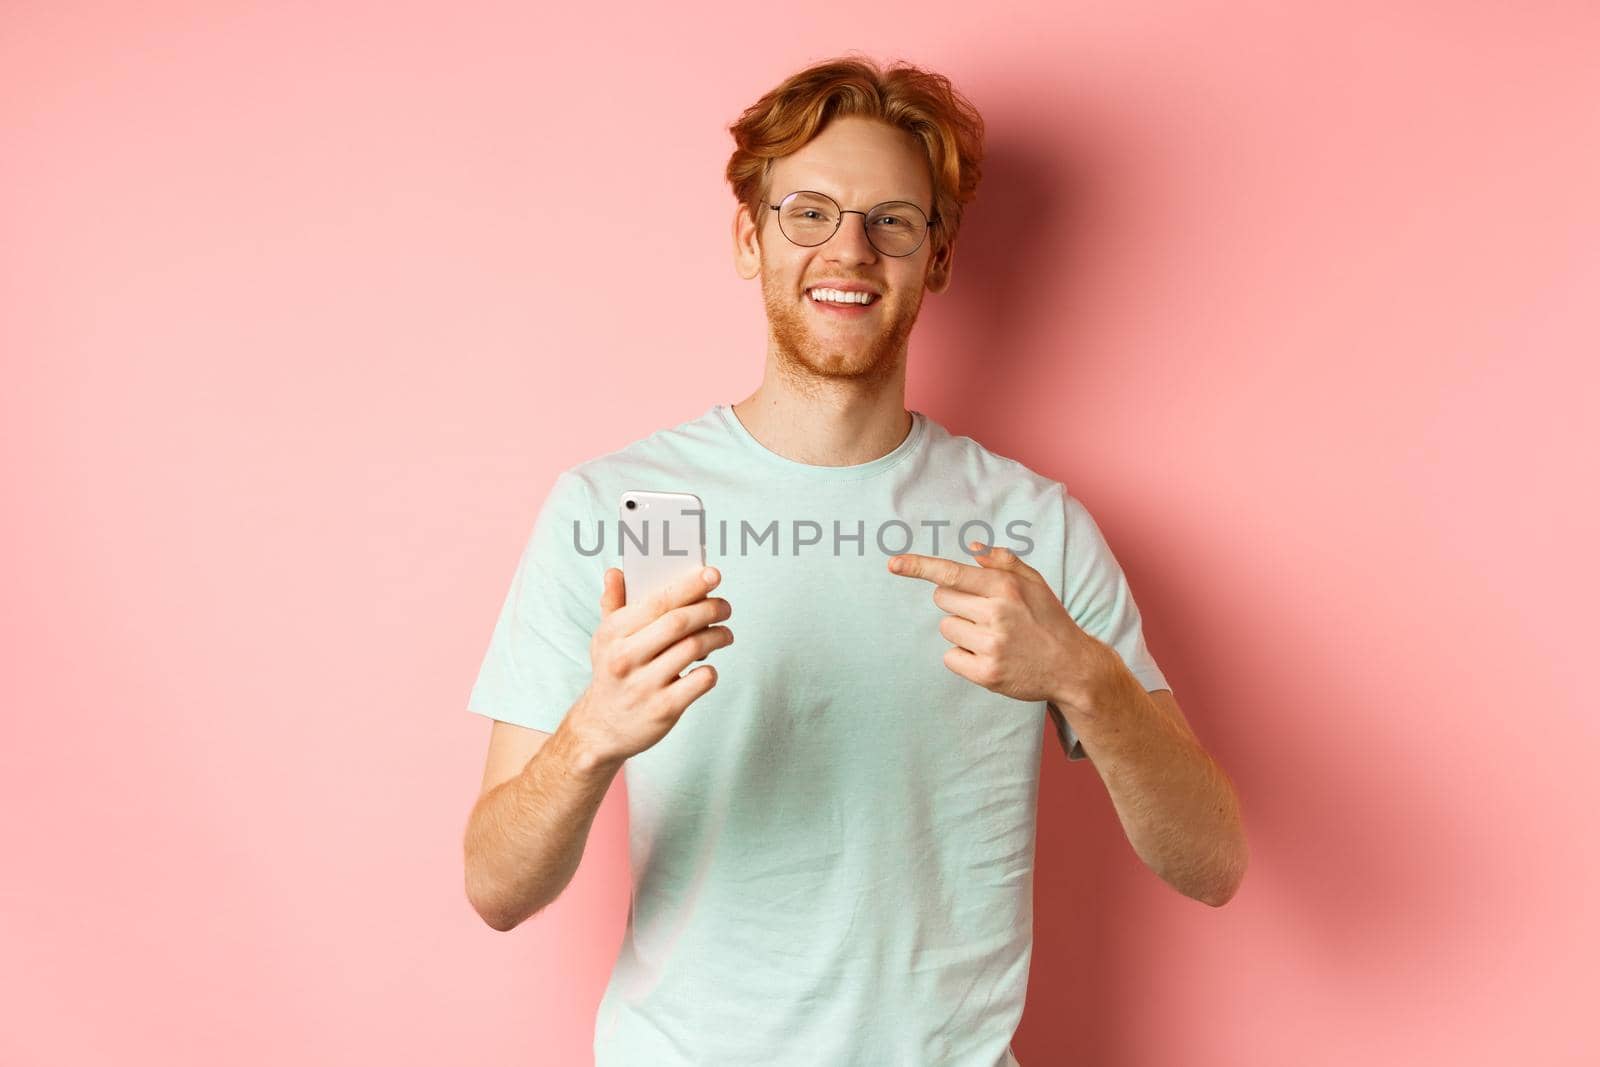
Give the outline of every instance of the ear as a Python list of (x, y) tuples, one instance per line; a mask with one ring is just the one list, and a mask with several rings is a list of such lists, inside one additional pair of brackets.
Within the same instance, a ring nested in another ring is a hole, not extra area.
[(751, 217), (748, 206), (741, 203), (736, 210), (733, 221), (734, 260), (736, 271), (740, 277), (746, 280), (755, 278), (761, 273), (761, 250), (758, 238), (758, 229)]
[(928, 292), (941, 293), (948, 289), (953, 271), (954, 243), (950, 242), (940, 247), (931, 258), (925, 280), (925, 288)]

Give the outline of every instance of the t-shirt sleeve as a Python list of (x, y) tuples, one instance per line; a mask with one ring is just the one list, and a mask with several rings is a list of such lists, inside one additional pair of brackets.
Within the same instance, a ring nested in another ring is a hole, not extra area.
[(472, 713), (553, 734), (570, 707), (588, 685), (593, 671), (588, 647), (600, 620), (601, 579), (607, 564), (598, 553), (585, 556), (579, 547), (595, 550), (596, 540), (592, 490), (582, 476), (563, 470), (546, 495), (502, 606), (467, 705)]
[[(1147, 691), (1171, 688), (1145, 645), (1139, 611), (1124, 573), (1094, 519), (1084, 505), (1061, 486), (1065, 516), (1063, 583), (1063, 602), (1070, 616), (1085, 632), (1113, 648)], [(1080, 741), (1065, 715), (1051, 703), (1047, 707), (1070, 761), (1087, 758)]]

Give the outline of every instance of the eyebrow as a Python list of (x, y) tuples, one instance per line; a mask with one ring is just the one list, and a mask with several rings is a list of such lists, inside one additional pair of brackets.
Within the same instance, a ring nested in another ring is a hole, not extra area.
[[(812, 191), (822, 193), (829, 196), (842, 205), (846, 200), (836, 193), (814, 186), (797, 184), (787, 192), (779, 195), (779, 201), (790, 193), (797, 191)], [(868, 207), (873, 207), (885, 203), (909, 203), (926, 212), (917, 200), (908, 196), (893, 196), (873, 201)]]

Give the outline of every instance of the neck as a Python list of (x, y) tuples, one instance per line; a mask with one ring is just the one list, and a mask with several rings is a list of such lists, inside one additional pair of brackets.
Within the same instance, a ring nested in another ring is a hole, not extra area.
[(731, 407), (742, 424), (763, 446), (793, 461), (820, 466), (848, 466), (869, 462), (891, 452), (905, 440), (914, 420), (905, 408), (903, 382), (895, 381), (892, 388), (881, 388), (868, 391), (852, 388), (849, 383), (812, 383), (804, 392), (770, 375), (755, 392)]

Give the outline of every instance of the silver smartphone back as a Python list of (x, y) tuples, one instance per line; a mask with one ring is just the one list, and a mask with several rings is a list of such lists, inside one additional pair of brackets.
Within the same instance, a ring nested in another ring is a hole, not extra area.
[(625, 581), (626, 603), (637, 603), (664, 587), (704, 566), (704, 510), (699, 497), (693, 493), (634, 490), (621, 493), (618, 505), (618, 553)]

